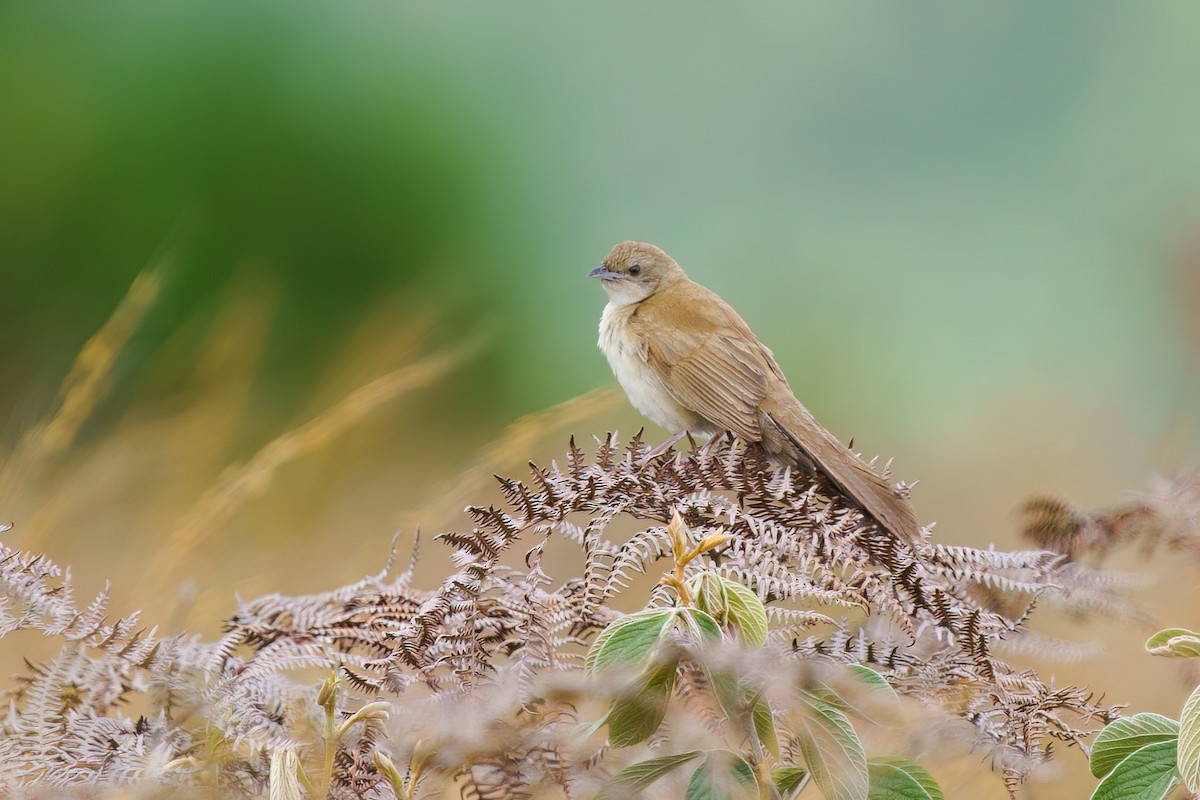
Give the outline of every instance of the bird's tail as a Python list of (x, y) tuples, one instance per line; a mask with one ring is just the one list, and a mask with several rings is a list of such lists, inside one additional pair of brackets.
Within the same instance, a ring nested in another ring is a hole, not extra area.
[(768, 452), (785, 463), (807, 470), (820, 472), (851, 501), (874, 519), (877, 524), (901, 540), (912, 541), (920, 538), (921, 531), (911, 502), (898, 494), (880, 475), (829, 432), (792, 396), (785, 401), (764, 403), (762, 409), (763, 444)]

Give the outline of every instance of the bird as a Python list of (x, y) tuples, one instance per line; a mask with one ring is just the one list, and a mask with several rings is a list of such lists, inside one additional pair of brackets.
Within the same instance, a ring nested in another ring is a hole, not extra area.
[(728, 431), (745, 441), (759, 444), (776, 464), (823, 475), (845, 498), (895, 538), (912, 542), (923, 535), (911, 503), (812, 416), (796, 397), (770, 349), (760, 341), (740, 315), (716, 293), (689, 279), (681, 266), (662, 249), (649, 243), (629, 241), (618, 243), (588, 275), (601, 281), (608, 297), (599, 326), (599, 346), (634, 408), (674, 435), (652, 453), (661, 454), (689, 433), (711, 437)]

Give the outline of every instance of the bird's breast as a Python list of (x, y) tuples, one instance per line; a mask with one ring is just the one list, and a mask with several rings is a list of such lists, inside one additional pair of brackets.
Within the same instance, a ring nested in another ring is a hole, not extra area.
[(674, 433), (684, 430), (700, 430), (701, 419), (693, 412), (679, 404), (665, 388), (659, 376), (646, 361), (642, 342), (631, 317), (636, 309), (635, 305), (615, 306), (610, 302), (604, 309), (599, 328), (599, 347), (607, 358), (614, 373), (633, 406), (657, 424)]

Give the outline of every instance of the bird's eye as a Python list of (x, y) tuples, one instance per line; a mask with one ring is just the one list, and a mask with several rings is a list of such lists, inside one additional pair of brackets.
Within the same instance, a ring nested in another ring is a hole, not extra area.
[(639, 275), (641, 271), (640, 265), (634, 264), (629, 267), (628, 272), (630, 275), (635, 276)]

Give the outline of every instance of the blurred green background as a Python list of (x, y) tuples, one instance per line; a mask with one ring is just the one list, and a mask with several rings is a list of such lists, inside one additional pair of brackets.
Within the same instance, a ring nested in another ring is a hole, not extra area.
[[(440, 530), (468, 503), (492, 499), (486, 474), (561, 454), (567, 437), (642, 424), (621, 400), (536, 418), (502, 433), (515, 420), (614, 381), (594, 341), (604, 293), (583, 276), (619, 239), (653, 240), (739, 309), (777, 356), (800, 397), (828, 427), (866, 452), (896, 457), (896, 477), (920, 481), (915, 503), (943, 541), (1016, 547), (1017, 507), (1032, 492), (1063, 492), (1087, 507), (1112, 503), (1156, 473), (1194, 466), (1197, 453), (1200, 290), (1200, 4), (1075, 1), (1051, 3), (554, 4), (550, 3), (5, 3), (0, 6), (0, 447), (11, 456), (56, 409), (60, 382), (146, 265), (157, 264), (158, 294), (121, 348), (68, 448), (0, 492), (11, 541), (46, 548), (89, 588), (110, 577), (127, 606), (171, 531), (193, 529), (161, 583), (160, 620), (212, 629), (237, 592), (328, 589), (380, 566), (392, 530)], [(270, 441), (304, 425), (366, 382), (476, 336), (484, 344), (458, 367), (374, 409), (273, 470), (228, 511), (213, 515), (213, 496)]]

